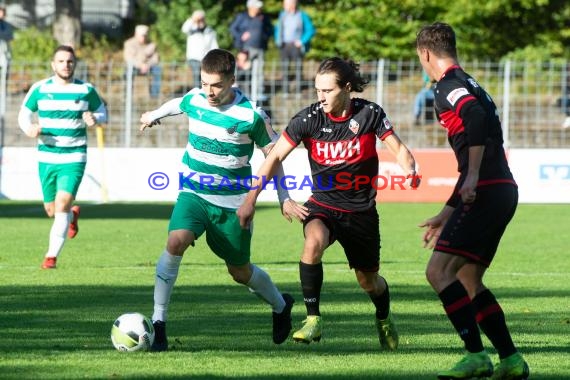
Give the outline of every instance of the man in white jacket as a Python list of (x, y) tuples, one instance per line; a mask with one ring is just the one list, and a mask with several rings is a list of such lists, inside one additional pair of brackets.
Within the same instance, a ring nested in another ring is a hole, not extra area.
[(181, 31), (187, 35), (187, 41), (186, 58), (192, 72), (193, 78), (192, 83), (193, 87), (200, 87), (200, 63), (202, 59), (210, 50), (218, 48), (217, 36), (215, 30), (206, 24), (205, 13), (203, 10), (195, 10), (189, 18), (184, 23), (181, 28)]

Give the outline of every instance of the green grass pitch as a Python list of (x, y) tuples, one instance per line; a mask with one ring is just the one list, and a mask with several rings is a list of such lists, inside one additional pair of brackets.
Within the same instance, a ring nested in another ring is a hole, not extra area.
[[(111, 346), (110, 333), (113, 320), (124, 312), (135, 311), (151, 316), (155, 263), (166, 241), (171, 204), (82, 204), (79, 236), (66, 242), (56, 270), (39, 270), (52, 222), (45, 217), (40, 203), (0, 201), (0, 379), (302, 379), (310, 380), (357, 379), (434, 379), (436, 372), (454, 364), (462, 354), (461, 343), (445, 316), (439, 301), (425, 280), (424, 271), (430, 252), (422, 248), (420, 222), (438, 212), (440, 204), (380, 204), (382, 243), (382, 273), (390, 283), (393, 309), (400, 334), (400, 349), (395, 352), (380, 352), (374, 325), (372, 305), (358, 286), (338, 244), (328, 249), (324, 257), (325, 280), (322, 293), (323, 340), (309, 345), (296, 344), (290, 340), (278, 346), (271, 342), (271, 310), (243, 287), (233, 283), (223, 263), (209, 251), (203, 238), (186, 253), (172, 298), (168, 331), (172, 350), (164, 353), (120, 353)], [(502, 304), (514, 339), (530, 365), (532, 379), (570, 379), (570, 205), (521, 205), (504, 237), (497, 256), (486, 277), (486, 282)], [(293, 310), (294, 329), (299, 327), (305, 315), (298, 277), (298, 262), (303, 240), (300, 224), (285, 222), (275, 205), (260, 204), (255, 219), (253, 246), (253, 262), (266, 269), (281, 290), (292, 294), (297, 302)], [(484, 342), (496, 361), (496, 354), (485, 337)]]

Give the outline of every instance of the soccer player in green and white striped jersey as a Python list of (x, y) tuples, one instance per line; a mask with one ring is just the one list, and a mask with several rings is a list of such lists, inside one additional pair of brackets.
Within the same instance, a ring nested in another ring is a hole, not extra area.
[(26, 95), (19, 113), (18, 121), (21, 129), (30, 137), (38, 139), (38, 150), (39, 172), (45, 210), (48, 216), (54, 220), (50, 233), (49, 246), (42, 265), (42, 269), (55, 269), (57, 258), (63, 247), (66, 237), (74, 238), (78, 231), (77, 220), (79, 216), (79, 206), (72, 206), (85, 170), (87, 154), (87, 128), (106, 121), (107, 115), (105, 106), (94, 87), (73, 77), (76, 61), (76, 57), (73, 48), (63, 45), (56, 48), (52, 59), (51, 66), (54, 73), (52, 77), (34, 83)]
[[(185, 113), (189, 120), (189, 131), (186, 149), (182, 160), (189, 172), (180, 184), (181, 189), (170, 220), (167, 245), (157, 264), (155, 282), (153, 323), (155, 327), (154, 351), (164, 351), (168, 348), (165, 326), (169, 301), (184, 252), (205, 232), (208, 245), (215, 254), (225, 261), (228, 271), (235, 281), (246, 286), (273, 308), (273, 341), (278, 345), (286, 340), (291, 329), (291, 311), (294, 301), (290, 295), (280, 293), (267, 273), (250, 262), (251, 229), (241, 229), (236, 213), (249, 189), (242, 179), (252, 176), (250, 162), (255, 144), (267, 155), (277, 137), (266, 114), (235, 87), (235, 58), (229, 51), (214, 48), (201, 61), (201, 89), (194, 88), (183, 97), (171, 100), (156, 110), (144, 113), (141, 117), (141, 130), (159, 123), (159, 119), (167, 116)], [(289, 198), (286, 189), (278, 187), (278, 196), (286, 219), (301, 218), (304, 212), (303, 207)]]

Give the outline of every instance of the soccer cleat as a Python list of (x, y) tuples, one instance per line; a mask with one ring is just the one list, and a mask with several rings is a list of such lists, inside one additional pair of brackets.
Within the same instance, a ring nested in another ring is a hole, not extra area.
[(41, 267), (43, 269), (56, 269), (56, 264), (57, 258), (55, 257), (45, 257)]
[(382, 349), (395, 350), (397, 349), (399, 341), (398, 334), (397, 330), (392, 317), (391, 312), (385, 320), (376, 319), (376, 325), (378, 333), (379, 339), (380, 344)]
[(273, 312), (273, 342), (276, 344), (280, 344), (284, 342), (287, 338), (292, 328), (291, 317), (291, 312), (293, 305), (295, 301), (291, 295), (284, 293), (282, 296), (285, 302), (285, 307), (281, 313), (277, 313)]
[(151, 351), (158, 352), (168, 351), (168, 342), (166, 334), (166, 329), (165, 322), (161, 321), (153, 321), (153, 325), (155, 333), (155, 337), (153, 343), (151, 347)]
[(487, 352), (484, 350), (478, 353), (467, 353), (460, 361), (456, 363), (454, 367), (448, 370), (438, 373), (438, 379), (460, 379), (483, 378), (491, 376), (493, 373), (493, 366)]
[(501, 360), (495, 367), (493, 375), (490, 379), (497, 380), (523, 380), (529, 378), (529, 369), (528, 365), (523, 358), (521, 354), (518, 352), (506, 358)]
[(71, 208), (73, 215), (72, 221), (70, 223), (68, 230), (68, 238), (73, 239), (78, 233), (79, 228), (78, 227), (78, 220), (80, 213), (80, 208), (77, 204)]
[(304, 326), (293, 334), (293, 341), (309, 344), (313, 341), (318, 342), (321, 340), (322, 322), (321, 316), (309, 315), (303, 322)]

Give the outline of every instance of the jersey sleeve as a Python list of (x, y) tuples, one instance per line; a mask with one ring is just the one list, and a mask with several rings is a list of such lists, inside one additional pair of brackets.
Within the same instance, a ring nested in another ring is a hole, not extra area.
[(299, 145), (305, 137), (310, 136), (310, 122), (314, 119), (313, 114), (311, 107), (309, 107), (296, 114), (289, 122), (284, 132), (284, 137), (295, 147)]
[(264, 110), (259, 107), (257, 107), (254, 111), (252, 126), (250, 134), (250, 137), (259, 148), (263, 148), (273, 142), (275, 133), (272, 128), (270, 119)]
[(374, 120), (374, 127), (376, 136), (382, 141), (394, 133), (393, 126), (387, 115), (383, 109), (377, 104), (371, 102), (365, 107), (368, 107), (370, 112), (373, 114), (369, 116)]
[(24, 107), (28, 109), (32, 112), (37, 112), (38, 110), (38, 105), (39, 89), (42, 84), (43, 84), (43, 80), (42, 82), (37, 82), (30, 88), (23, 101), (22, 107)]

